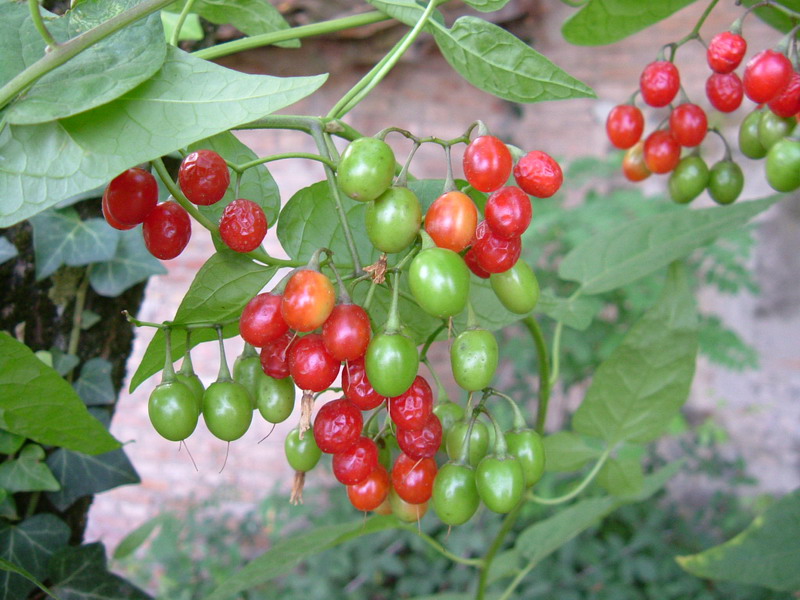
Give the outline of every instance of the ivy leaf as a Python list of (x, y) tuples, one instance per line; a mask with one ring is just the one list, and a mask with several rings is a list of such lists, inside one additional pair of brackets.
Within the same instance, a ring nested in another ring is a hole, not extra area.
[(72, 266), (80, 266), (110, 260), (115, 254), (120, 234), (100, 218), (82, 220), (74, 208), (45, 211), (32, 219), (37, 281), (52, 275), (63, 263)]
[(602, 302), (596, 298), (580, 296), (573, 298), (566, 298), (558, 297), (551, 289), (543, 289), (535, 310), (574, 329), (582, 331), (589, 327), (594, 317), (602, 306)]
[(92, 264), (89, 269), (89, 281), (95, 292), (106, 297), (117, 297), (134, 285), (143, 281), (154, 275), (161, 275), (167, 272), (162, 263), (150, 254), (143, 242), (141, 231), (137, 229), (118, 232), (119, 241), (114, 254), (110, 259)]
[(89, 414), (86, 407), (70, 385), (52, 368), (41, 362), (29, 348), (4, 332), (0, 332), (0, 428), (25, 437), (45, 445), (59, 446), (73, 450), (96, 454), (106, 452), (120, 446), (119, 442), (110, 435), (103, 425)]
[(121, 560), (133, 554), (169, 516), (165, 514), (161, 514), (147, 521), (128, 534), (118, 545), (114, 551), (113, 556), (114, 560)]
[(71, 196), (106, 183), (125, 169), (170, 153), (192, 143), (262, 117), (291, 104), (312, 93), (321, 86), (327, 76), (283, 78), (239, 73), (189, 55), (175, 48), (169, 48), (163, 66), (153, 77), (112, 102), (66, 119), (40, 125), (22, 126), (8, 125), (0, 133), (0, 154), (4, 167), (0, 174), (0, 227), (6, 227), (21, 221)]
[[(221, 251), (216, 253), (201, 267), (178, 308), (173, 323), (210, 322), (220, 323), (238, 318), (247, 302), (263, 289), (278, 269), (265, 267), (255, 263), (247, 257), (231, 251)], [(130, 384), (130, 392), (134, 390), (145, 380), (162, 369), (165, 361), (165, 341), (163, 332), (158, 330), (151, 341)], [(180, 358), (185, 353), (185, 336), (179, 332), (172, 335), (172, 352), (173, 360)], [(192, 345), (216, 339), (216, 332), (210, 329), (203, 329), (192, 332)], [(223, 327), (223, 335), (228, 338), (238, 334), (238, 321)]]
[(59, 600), (61, 599), (30, 573), (25, 569), (4, 559), (0, 558), (0, 568), (1, 570), (16, 574), (24, 578), (37, 587), (54, 600)]
[(58, 491), (60, 486), (48, 467), (41, 462), (45, 457), (45, 452), (41, 446), (34, 444), (28, 444), (22, 450), (17, 459), (3, 462), (0, 466), (0, 487), (12, 493), (27, 491)]
[(78, 355), (66, 353), (59, 349), (60, 348), (52, 347), (50, 351), (52, 366), (63, 378), (76, 367), (77, 367), (80, 362)]
[(598, 440), (581, 436), (572, 432), (562, 431), (545, 437), (543, 441), (544, 443), (546, 460), (545, 467), (547, 471), (556, 472), (568, 472), (575, 471), (583, 467), (588, 461), (599, 457), (603, 451), (603, 446)]
[(604, 439), (610, 446), (622, 441), (647, 442), (659, 436), (686, 400), (693, 377), (698, 344), (697, 337), (697, 318), (693, 298), (689, 289), (684, 269), (675, 264), (670, 270), (664, 289), (658, 302), (631, 327), (620, 345), (598, 368), (582, 403), (573, 416), (572, 423), (576, 432)]
[(61, 550), (52, 557), (49, 564), (50, 578), (53, 582), (53, 590), (67, 600), (152, 600), (150, 596), (129, 582), (108, 571), (104, 546), (100, 542), (73, 547), (67, 547)]
[(59, 448), (47, 458), (47, 463), (53, 473), (62, 486), (60, 491), (48, 494), (48, 499), (59, 510), (64, 511), (76, 500), (81, 497), (95, 494), (124, 485), (140, 483), (140, 478), (122, 448), (103, 454), (92, 456)]
[(601, 468), (597, 476), (597, 482), (612, 495), (621, 497), (634, 496), (642, 490), (644, 475), (640, 459), (633, 457), (610, 458)]
[(16, 435), (0, 429), (0, 454), (11, 455), (15, 454), (22, 446), (25, 442), (25, 438), (22, 436)]
[(434, 37), (442, 53), (451, 66), (473, 85), (498, 97), (515, 102), (526, 103), (584, 97), (597, 97), (591, 88), (569, 75), (545, 57), (509, 32), (496, 25), (475, 17), (465, 16), (459, 18), (449, 30), (439, 23), (433, 27)]
[(74, 384), (75, 390), (87, 406), (101, 406), (113, 404), (116, 399), (116, 395), (111, 377), (112, 364), (103, 358), (96, 357), (89, 360), (82, 366), (80, 376)]
[[(69, 527), (60, 519), (53, 514), (43, 513), (26, 519), (17, 525), (6, 523), (0, 523), (0, 557), (17, 566), (22, 568), (38, 580), (44, 580), (47, 575), (47, 564), (51, 556), (67, 544), (71, 532)], [(5, 570), (0, 573), (0, 600), (18, 600), (25, 597), (36, 586), (21, 575)]]
[(589, 0), (582, 8), (565, 22), (562, 28), (562, 33), (565, 39), (572, 44), (593, 46), (610, 44), (623, 39), (656, 23), (695, 1), (696, 0)]
[(101, 316), (93, 311), (87, 309), (81, 312), (81, 329), (85, 331), (90, 329), (101, 320)]
[(18, 250), (9, 240), (4, 237), (0, 236), (0, 264), (2, 264), (18, 255)]

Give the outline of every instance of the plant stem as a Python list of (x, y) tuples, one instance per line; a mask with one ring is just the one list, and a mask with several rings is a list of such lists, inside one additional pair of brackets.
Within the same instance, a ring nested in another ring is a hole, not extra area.
[(555, 328), (551, 351), (551, 358), (552, 364), (551, 373), (549, 379), (549, 385), (551, 390), (558, 380), (560, 365), (560, 353), (561, 337), (563, 329), (563, 322), (558, 321)]
[(44, 23), (39, 6), (38, 0), (28, 0), (28, 4), (31, 16), (35, 27), (44, 40), (47, 46), (46, 52), (57, 47), (58, 43), (49, 31)]
[(571, 491), (561, 496), (553, 498), (546, 498), (540, 497), (531, 492), (526, 496), (534, 502), (545, 505), (555, 505), (564, 503), (572, 499), (582, 492), (594, 479), (609, 457), (611, 450), (609, 447), (602, 454), (592, 469), (580, 483)]
[(688, 42), (695, 39), (699, 39), (699, 31), (718, 2), (720, 0), (711, 0), (711, 1), (691, 31), (677, 42), (671, 46), (670, 62), (674, 61), (674, 59), (677, 49)]
[(0, 88), (0, 108), (4, 108), (7, 104), (36, 81), (83, 51), (130, 24), (170, 4), (173, 0), (145, 0), (138, 5), (63, 43), (58, 45), (50, 52), (22, 71)]
[(170, 44), (177, 47), (179, 42), (180, 32), (184, 24), (186, 19), (192, 8), (196, 0), (187, 0), (179, 16), (170, 40)]
[(484, 564), (484, 560), (477, 558), (465, 558), (454, 554), (448, 550), (440, 543), (435, 539), (419, 530), (416, 526), (408, 525), (403, 525), (402, 528), (406, 530), (414, 533), (434, 549), (450, 560), (457, 563), (469, 566), (480, 567)]
[(218, 322), (204, 322), (182, 323), (176, 323), (169, 321), (158, 323), (140, 320), (131, 315), (126, 311), (122, 312), (128, 322), (138, 327), (150, 327), (160, 329), (172, 328), (173, 329), (184, 329), (188, 331), (199, 329), (214, 329), (238, 322), (239, 318)]
[[(83, 312), (88, 291), (89, 281), (88, 270), (84, 276), (76, 292), (75, 308), (74, 306), (72, 327), (69, 340), (67, 354), (77, 355), (79, 345)], [(74, 369), (68, 373), (66, 378), (68, 382), (72, 382), (74, 373)]]
[(517, 519), (523, 505), (521, 500), (514, 509), (506, 515), (500, 528), (483, 560), (479, 580), (476, 596), (476, 600), (484, 600), (490, 567), (496, 555), (500, 549), (507, 535), (510, 531)]
[(312, 160), (320, 162), (335, 170), (337, 165), (328, 158), (313, 153), (292, 152), (288, 153), (277, 154), (261, 158), (245, 163), (238, 165), (230, 165), (234, 172), (241, 173), (253, 167), (263, 164), (279, 160), (294, 158)]
[(446, 324), (442, 324), (432, 333), (428, 337), (425, 342), (420, 353), (420, 361), (424, 361), (427, 357), (427, 353), (430, 347), (435, 340), (439, 333), (446, 328)]
[(546, 344), (540, 327), (534, 316), (528, 316), (522, 320), (532, 336), (537, 349), (538, 362), (539, 366), (539, 399), (536, 424), (536, 432), (543, 434), (548, 408), (551, 388), (550, 383), (550, 369)]

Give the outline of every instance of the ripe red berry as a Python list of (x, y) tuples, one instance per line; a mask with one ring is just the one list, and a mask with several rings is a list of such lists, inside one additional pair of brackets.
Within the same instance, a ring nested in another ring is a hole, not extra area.
[(528, 194), (538, 198), (549, 198), (557, 192), (563, 181), (563, 174), (560, 165), (546, 153), (539, 151), (531, 151), (519, 160), (513, 171), (515, 179), (520, 188)]
[(532, 207), (530, 199), (522, 190), (514, 186), (502, 187), (490, 195), (486, 203), (485, 210), (486, 222), (493, 232), (500, 237), (508, 239), (518, 238), (527, 230), (532, 218)]
[(333, 357), (340, 361), (349, 361), (357, 359), (363, 356), (369, 343), (371, 332), (371, 325), (369, 317), (363, 308), (355, 304), (337, 304), (333, 309), (327, 320), (323, 323), (322, 336), (326, 348)]
[(793, 71), (791, 63), (785, 55), (774, 50), (768, 49), (760, 52), (750, 59), (746, 65), (743, 79), (744, 91), (748, 98), (757, 103), (763, 103), (768, 102), (778, 95), (790, 82)]
[(208, 150), (198, 150), (187, 155), (180, 167), (178, 176), (180, 188), (189, 201), (197, 205), (211, 205), (222, 199), (230, 182), (230, 176), (227, 165), (222, 157), (214, 151)]
[(709, 67), (716, 73), (725, 74), (730, 73), (738, 67), (743, 58), (747, 48), (747, 44), (745, 40), (741, 35), (728, 31), (724, 31), (715, 35), (710, 42), (707, 51), (707, 59)]
[(170, 201), (157, 205), (148, 215), (143, 224), (143, 236), (145, 244), (152, 255), (162, 260), (168, 260), (177, 257), (185, 248), (191, 238), (191, 220), (186, 210), (176, 202)]
[(647, 65), (640, 76), (640, 88), (643, 100), (649, 105), (655, 107), (662, 107), (668, 105), (676, 96), (680, 87), (680, 80), (679, 71), (671, 61), (656, 61)]
[(672, 171), (677, 165), (680, 159), (681, 148), (679, 143), (668, 130), (657, 130), (650, 134), (645, 141), (644, 148), (644, 159), (647, 167), (652, 173), (662, 174)]
[(706, 82), (706, 94), (712, 106), (721, 112), (729, 113), (735, 110), (741, 105), (744, 95), (744, 91), (742, 83), (738, 75), (734, 72), (727, 74), (713, 73)]
[(486, 221), (482, 221), (477, 227), (472, 248), (478, 266), (488, 273), (502, 273), (514, 266), (521, 254), (521, 243), (520, 238), (508, 239), (501, 238), (492, 232)]
[(634, 145), (641, 137), (644, 127), (644, 118), (640, 109), (632, 104), (625, 104), (614, 107), (609, 114), (606, 123), (606, 130), (609, 139), (614, 146), (620, 149), (627, 149)]
[(772, 112), (781, 117), (788, 118), (800, 113), (800, 73), (793, 72), (789, 83), (776, 97), (769, 101), (768, 106)]
[(319, 392), (329, 388), (339, 374), (340, 362), (331, 356), (326, 350), (321, 334), (312, 333), (300, 338), (289, 347), (287, 354), (290, 375), (299, 389), (315, 392)]
[(400, 498), (411, 504), (420, 504), (425, 502), (431, 497), (434, 480), (438, 469), (436, 463), (432, 458), (414, 459), (402, 453), (397, 459), (392, 470), (391, 476), (393, 488)]
[(345, 399), (338, 399), (327, 403), (320, 409), (314, 421), (313, 434), (319, 448), (324, 452), (334, 454), (342, 452), (356, 442), (360, 436), (363, 425), (363, 420), (361, 412), (353, 403)]
[(347, 363), (342, 371), (342, 386), (344, 395), (362, 411), (371, 410), (379, 406), (386, 398), (378, 394), (373, 388), (366, 375), (364, 359), (361, 358)]
[(285, 287), (281, 308), (282, 315), (290, 328), (302, 332), (311, 331), (322, 325), (332, 312), (335, 302), (335, 291), (332, 283), (323, 273), (310, 269), (301, 269), (292, 276)]
[(226, 245), (234, 251), (244, 253), (253, 251), (260, 246), (267, 232), (268, 224), (263, 209), (255, 202), (244, 199), (236, 199), (225, 207), (219, 222), (219, 233)]
[(288, 326), (284, 320), (280, 311), (281, 295), (267, 292), (259, 294), (250, 300), (243, 310), (239, 324), (240, 334), (244, 341), (258, 348), (262, 348), (269, 342), (287, 332)]
[(140, 168), (131, 168), (114, 178), (107, 187), (103, 195), (103, 199), (108, 212), (119, 225), (132, 226), (143, 223), (145, 219), (156, 206), (158, 199), (158, 187), (155, 179), (151, 173)]
[(109, 212), (107, 196), (108, 194), (107, 188), (102, 197), (101, 207), (102, 209), (102, 213), (107, 223), (113, 228), (120, 230), (128, 230), (134, 228), (136, 224), (127, 225), (120, 222)]
[(469, 269), (477, 276), (483, 279), (488, 279), (491, 274), (480, 266), (477, 261), (477, 256), (474, 249), (470, 248), (465, 254), (463, 258)]
[(470, 143), (465, 151), (463, 159), (463, 167), (466, 178), (473, 187), (482, 192), (492, 192), (504, 185), (510, 176), (513, 162), (511, 154), (506, 145), (495, 136), (485, 135), (477, 138)]
[(338, 481), (345, 485), (354, 485), (366, 479), (375, 469), (378, 465), (378, 447), (372, 439), (361, 436), (348, 448), (343, 451), (333, 455), (332, 468), (334, 475)]
[(629, 180), (633, 182), (638, 182), (645, 179), (651, 175), (651, 171), (648, 169), (644, 159), (644, 141), (640, 141), (626, 151), (623, 159), (622, 168), (624, 176)]
[(260, 359), (263, 371), (267, 375), (275, 379), (282, 379), (289, 376), (288, 353), (289, 348), (295, 342), (295, 336), (289, 331), (270, 341), (262, 347), (260, 354)]
[(391, 483), (387, 469), (382, 465), (378, 464), (374, 470), (363, 480), (356, 484), (347, 486), (347, 491), (348, 497), (351, 503), (357, 510), (364, 511), (369, 511), (378, 509), (384, 502), (388, 496)]
[(404, 429), (398, 429), (397, 436), (397, 441), (400, 448), (404, 453), (414, 459), (429, 458), (433, 458), (441, 446), (443, 430), (441, 422), (435, 413), (431, 413), (422, 428), (412, 431)]
[(684, 103), (675, 108), (670, 115), (670, 130), (680, 145), (687, 147), (693, 147), (698, 145), (702, 142), (706, 135), (708, 125), (705, 111), (697, 105), (690, 103)]
[(393, 421), (399, 429), (412, 430), (417, 430), (423, 427), (432, 413), (433, 407), (433, 393), (431, 387), (423, 377), (418, 375), (408, 390), (399, 396), (389, 399), (389, 413)]

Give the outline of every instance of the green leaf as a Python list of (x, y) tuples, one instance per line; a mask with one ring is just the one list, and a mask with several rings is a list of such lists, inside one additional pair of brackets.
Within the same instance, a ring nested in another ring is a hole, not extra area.
[(688, 286), (684, 270), (673, 264), (660, 298), (630, 329), (620, 345), (598, 368), (582, 403), (573, 416), (572, 424), (574, 431), (603, 439), (611, 446), (623, 441), (648, 442), (659, 436), (686, 400), (694, 373), (697, 350), (697, 320), (693, 298)]
[(543, 289), (535, 310), (576, 330), (582, 331), (587, 329), (602, 306), (602, 302), (596, 298), (581, 296), (566, 298), (559, 297), (550, 289)]
[(773, 205), (780, 197), (773, 197), (729, 206), (697, 210), (689, 210), (651, 216), (639, 219), (594, 236), (574, 249), (564, 258), (559, 267), (559, 276), (582, 284), (581, 291), (586, 294), (596, 294), (615, 289), (632, 282), (660, 269), (672, 262), (689, 254), (724, 233), (742, 226), (753, 217)]
[(16, 435), (0, 429), (0, 454), (11, 455), (16, 453), (22, 446), (25, 442), (25, 438), (22, 436)]
[(590, 460), (598, 458), (603, 452), (604, 446), (597, 440), (566, 431), (561, 431), (544, 438), (545, 455), (546, 459), (545, 466), (547, 471), (556, 472), (568, 472), (575, 471), (581, 468)]
[[(787, 32), (795, 26), (795, 22), (792, 17), (774, 6), (763, 6), (756, 9), (754, 12), (760, 19), (774, 28), (782, 32)], [(800, 11), (800, 3), (796, 0), (776, 0), (775, 4), (782, 5), (796, 12)], [(757, 0), (743, 0), (742, 6), (750, 7), (756, 4)]]
[(29, 348), (4, 332), (0, 332), (0, 428), (28, 438), (42, 444), (62, 447), (93, 454), (104, 453), (121, 445), (112, 437), (101, 423), (89, 414), (86, 407), (70, 385), (53, 369), (42, 363)]
[[(45, 51), (45, 43), (34, 26), (26, 3), (5, 1), (0, 4), (0, 85), (5, 84), (19, 73), (42, 57)], [(42, 8), (41, 10), (48, 28), (57, 41), (65, 41), (68, 37), (66, 20), (58, 18)]]
[(46, 594), (54, 600), (59, 600), (61, 599), (30, 573), (25, 569), (2, 558), (0, 558), (0, 569), (12, 573), (16, 574), (26, 579), (35, 586), (42, 590)]
[(792, 592), (800, 589), (800, 505), (800, 490), (795, 490), (777, 501), (738, 535), (726, 542), (698, 554), (677, 557), (678, 564), (687, 571), (699, 577), (767, 587), (773, 590)]
[(87, 309), (81, 312), (81, 330), (85, 331), (90, 329), (101, 320), (101, 316), (93, 311)]
[[(45, 513), (35, 515), (22, 521), (18, 526), (0, 522), (0, 558), (22, 568), (38, 580), (44, 580), (47, 575), (47, 564), (51, 556), (67, 544), (70, 536), (70, 528), (60, 519), (54, 515)], [(4, 570), (0, 575), (0, 600), (17, 600), (27, 597), (28, 592), (36, 586), (22, 575)]]
[(324, 82), (327, 76), (280, 78), (263, 75), (246, 75), (191, 56), (171, 47), (163, 66), (152, 78), (110, 103), (61, 121), (33, 126), (6, 126), (0, 134), (0, 227), (7, 227), (31, 216), (68, 197), (104, 184), (126, 169), (169, 153), (192, 143), (262, 117), (291, 104), (312, 93)]
[(80, 376), (74, 384), (75, 390), (87, 406), (101, 406), (113, 404), (116, 399), (116, 395), (111, 377), (112, 364), (103, 358), (96, 357), (89, 360), (82, 366)]
[(76, 500), (81, 497), (95, 494), (124, 485), (140, 483), (140, 478), (122, 448), (103, 454), (92, 456), (59, 448), (47, 458), (47, 463), (62, 487), (61, 491), (48, 494), (48, 499), (59, 510), (64, 511)]
[(104, 546), (100, 542), (76, 547), (67, 547), (55, 554), (50, 561), (50, 578), (53, 582), (53, 590), (67, 600), (152, 600), (150, 596), (129, 582), (108, 571)]
[(396, 517), (390, 516), (376, 516), (365, 520), (361, 519), (352, 522), (318, 527), (313, 530), (278, 542), (268, 551), (256, 558), (235, 574), (224, 581), (208, 596), (203, 600), (221, 600), (232, 597), (240, 592), (265, 583), (276, 577), (289, 572), (304, 559), (355, 538), (387, 529), (402, 527), (402, 523)]
[(13, 496), (8, 494), (5, 490), (0, 490), (0, 517), (8, 520), (15, 521), (20, 519), (17, 509), (16, 503)]
[(694, 2), (696, 0), (590, 0), (563, 24), (562, 33), (565, 39), (572, 44), (593, 46), (613, 43), (646, 28), (671, 15), (682, 8)]
[(464, 0), (466, 4), (482, 12), (493, 12), (502, 9), (508, 2), (508, 0)]
[(413, 27), (419, 20), (424, 12), (425, 6), (414, 0), (368, 0), (366, 1), (378, 10), (405, 24)]
[(96, 262), (89, 267), (89, 280), (94, 291), (103, 296), (108, 297), (118, 296), (134, 285), (143, 281), (154, 275), (161, 275), (167, 272), (162, 263), (150, 254), (143, 242), (141, 231), (137, 228), (131, 230), (118, 232), (119, 243), (113, 256), (104, 262)]
[(451, 66), (473, 85), (498, 97), (515, 102), (526, 103), (584, 97), (597, 97), (591, 88), (569, 75), (545, 57), (509, 32), (496, 25), (475, 17), (465, 16), (458, 19), (450, 30), (437, 23), (433, 30), (435, 39), (442, 53)]
[[(159, 15), (152, 14), (131, 24), (82, 52), (40, 79), (15, 102), (11, 105), (5, 115), (8, 122), (19, 125), (43, 123), (71, 116), (100, 106), (116, 99), (150, 78), (163, 64), (166, 54), (166, 46)], [(141, 0), (86, 0), (78, 4), (61, 19), (67, 21), (67, 34), (71, 38), (81, 34), (139, 3)]]
[[(189, 13), (186, 17), (181, 27), (181, 30), (178, 36), (178, 41), (198, 41), (203, 39), (205, 35), (198, 15), (194, 13)], [(163, 10), (161, 12), (161, 20), (164, 30), (164, 36), (167, 41), (170, 41), (177, 26), (180, 14)]]
[(41, 462), (45, 457), (45, 453), (41, 446), (34, 444), (28, 444), (22, 450), (17, 459), (3, 462), (0, 466), (0, 487), (12, 493), (31, 491), (58, 491), (60, 486), (48, 467)]
[(110, 260), (114, 255), (118, 246), (119, 232), (110, 227), (101, 217), (82, 220), (74, 208), (46, 211), (32, 218), (37, 281), (52, 275), (63, 263), (72, 266), (80, 266)]
[[(277, 271), (255, 263), (247, 257), (231, 251), (222, 251), (215, 254), (201, 267), (181, 303), (173, 320), (176, 323), (207, 322), (219, 323), (238, 318), (247, 302), (264, 288)], [(162, 369), (165, 361), (165, 343), (163, 331), (158, 330), (151, 341), (130, 384), (130, 392), (134, 390), (145, 380)], [(180, 332), (172, 334), (172, 356), (175, 361), (185, 353), (185, 336)], [(216, 332), (211, 329), (201, 329), (192, 333), (192, 346), (205, 341), (217, 339)], [(228, 337), (238, 335), (238, 322), (223, 327), (223, 336)]]
[(66, 353), (55, 347), (53, 347), (50, 352), (52, 365), (51, 365), (63, 378), (76, 367), (77, 367), (80, 362), (79, 357), (73, 354)]
[(18, 255), (18, 250), (9, 240), (4, 237), (0, 237), (0, 264), (2, 264)]
[(644, 479), (644, 475), (640, 459), (633, 457), (610, 458), (603, 466), (597, 476), (597, 482), (612, 495), (622, 497), (633, 496), (641, 492)]
[(163, 514), (150, 519), (128, 534), (118, 545), (114, 551), (113, 556), (114, 560), (120, 560), (126, 558), (134, 553), (151, 535), (165, 520), (168, 516)]

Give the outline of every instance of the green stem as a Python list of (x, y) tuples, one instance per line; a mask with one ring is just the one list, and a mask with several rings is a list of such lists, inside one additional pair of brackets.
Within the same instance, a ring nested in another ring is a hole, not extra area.
[(719, 0), (711, 0), (711, 1), (702, 14), (691, 31), (677, 42), (671, 45), (671, 49), (670, 62), (674, 61), (675, 56), (677, 49), (688, 42), (699, 38), (699, 32), (705, 22)]
[(377, 286), (376, 281), (372, 280), (363, 304), (364, 310), (368, 311), (369, 308), (373, 299), (375, 290)]
[(433, 548), (445, 557), (454, 562), (469, 566), (482, 567), (484, 563), (483, 559), (475, 558), (465, 558), (454, 554), (448, 550), (440, 543), (414, 526), (409, 525), (405, 525), (401, 527), (406, 530), (414, 533)]
[(335, 171), (337, 165), (328, 158), (313, 153), (291, 152), (287, 153), (277, 154), (261, 158), (245, 163), (238, 165), (231, 165), (231, 167), (236, 173), (241, 173), (253, 167), (263, 164), (279, 160), (294, 158), (312, 160), (320, 162), (328, 166)]
[(512, 426), (513, 430), (521, 430), (526, 428), (526, 423), (520, 408), (514, 400), (509, 396), (493, 388), (489, 389), (493, 395), (503, 398), (511, 405), (514, 414)]
[(0, 88), (0, 108), (4, 108), (7, 104), (36, 81), (56, 68), (88, 48), (130, 24), (170, 4), (173, 0), (144, 0), (143, 2), (58, 46), (18, 74)]
[(34, 26), (44, 40), (49, 50), (57, 47), (58, 43), (49, 31), (44, 23), (39, 6), (38, 0), (28, 0), (28, 5)]
[(170, 327), (164, 328), (165, 344), (165, 364), (162, 375), (162, 383), (167, 383), (175, 381), (176, 377), (173, 364), (172, 351), (172, 331)]
[(583, 491), (594, 479), (609, 457), (611, 450), (610, 448), (604, 451), (592, 469), (580, 483), (572, 490), (564, 495), (553, 498), (546, 498), (540, 497), (531, 492), (527, 495), (528, 499), (540, 504), (547, 505), (555, 505), (567, 502), (575, 497)]
[(420, 362), (426, 365), (432, 376), (437, 387), (437, 404), (444, 402), (449, 400), (447, 392), (438, 374), (430, 361), (427, 357), (420, 358)]
[(482, 412), (486, 415), (494, 429), (495, 433), (495, 446), (492, 450), (493, 454), (502, 459), (506, 458), (508, 455), (507, 445), (503, 431), (499, 423), (490, 412), (487, 408), (483, 407)]
[(420, 353), (420, 361), (424, 361), (427, 357), (427, 353), (430, 347), (435, 340), (439, 333), (446, 328), (446, 324), (441, 324), (437, 329), (432, 332), (426, 340), (424, 344)]
[(195, 0), (187, 0), (179, 16), (174, 30), (169, 43), (173, 46), (178, 46), (180, 33), (185, 21), (195, 2)]
[(390, 17), (378, 11), (373, 11), (331, 20), (253, 36), (221, 44), (194, 52), (193, 55), (207, 60), (211, 60), (239, 52), (287, 41), (328, 34), (343, 30), (369, 25), (390, 19)]
[(385, 333), (392, 334), (399, 332), (401, 326), (398, 307), (399, 303), (400, 274), (396, 273), (393, 281), (392, 298), (386, 326), (385, 329)]
[(540, 327), (534, 316), (528, 316), (522, 320), (532, 336), (537, 349), (538, 362), (539, 366), (539, 399), (536, 424), (535, 430), (542, 435), (543, 432), (547, 414), (550, 396), (550, 370), (546, 344)]
[(563, 329), (563, 322), (559, 321), (556, 325), (551, 350), (551, 355), (552, 367), (549, 379), (549, 385), (551, 390), (558, 380), (559, 376), (560, 362), (560, 353), (561, 337)]
[(519, 516), (523, 503), (521, 501), (513, 510), (506, 515), (500, 528), (483, 560), (479, 580), (476, 596), (476, 600), (484, 600), (485, 596), (486, 588), (488, 584), (488, 576), (491, 565), (496, 555), (502, 546), (505, 539)]
[(168, 322), (158, 323), (140, 320), (131, 315), (126, 311), (122, 312), (128, 322), (138, 327), (150, 327), (160, 329), (164, 329), (168, 327), (174, 329), (184, 329), (188, 331), (198, 329), (214, 329), (238, 322), (239, 318), (218, 322), (206, 322), (178, 323)]
[(220, 382), (227, 382), (232, 381), (232, 379), (227, 362), (224, 345), (224, 339), (222, 327), (218, 325), (217, 330), (219, 345), (219, 353), (220, 363), (217, 381)]
[[(88, 270), (84, 276), (76, 292), (76, 296), (75, 305), (73, 313), (72, 326), (67, 351), (68, 354), (77, 355), (80, 338), (83, 313), (85, 307), (85, 303), (88, 291), (89, 281)], [(74, 370), (71, 370), (67, 375), (66, 380), (71, 383), (73, 378)]]

